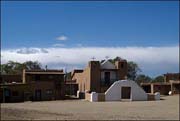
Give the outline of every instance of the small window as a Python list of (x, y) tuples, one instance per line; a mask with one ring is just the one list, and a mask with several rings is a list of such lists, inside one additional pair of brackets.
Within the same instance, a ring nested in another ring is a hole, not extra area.
[(46, 94), (51, 95), (53, 91), (51, 89), (47, 89), (49, 90), (46, 90)]
[(35, 75), (35, 81), (39, 81), (40, 79), (40, 75)]
[(53, 79), (53, 76), (51, 75), (48, 76), (49, 79)]
[(12, 91), (12, 96), (18, 96), (18, 91)]
[(121, 64), (121, 68), (124, 68), (124, 64), (122, 62)]

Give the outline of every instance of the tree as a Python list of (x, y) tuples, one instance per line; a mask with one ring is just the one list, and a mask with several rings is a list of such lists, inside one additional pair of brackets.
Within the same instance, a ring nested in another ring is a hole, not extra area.
[(127, 78), (131, 80), (135, 80), (137, 76), (138, 72), (141, 72), (141, 70), (138, 65), (138, 64), (132, 61), (129, 61), (127, 65), (128, 72), (127, 73)]
[(122, 58), (118, 56), (113, 59), (108, 59), (111, 63), (115, 64), (116, 61), (118, 61), (122, 60)]
[(18, 72), (22, 69), (22, 65), (20, 63), (12, 61), (8, 61), (8, 63), (1, 65), (1, 72), (5, 74), (15, 74), (20, 73)]
[(164, 76), (161, 75), (156, 77), (151, 81), (154, 82), (164, 82)]
[(138, 84), (143, 83), (151, 82), (152, 80), (152, 78), (148, 76), (143, 74), (139, 74), (139, 76), (138, 74), (135, 80)]
[(30, 70), (37, 69), (41, 69), (41, 64), (37, 61), (32, 62), (34, 61), (27, 61), (23, 63), (23, 65), (26, 69)]
[(12, 61), (8, 61), (6, 64), (2, 64), (1, 67), (1, 73), (4, 74), (21, 74), (23, 69), (33, 70), (34, 69), (41, 69), (41, 64), (39, 62), (35, 61), (36, 62), (30, 61), (29, 61), (22, 63)]
[(71, 80), (71, 72), (69, 72), (65, 74), (66, 78), (66, 80)]

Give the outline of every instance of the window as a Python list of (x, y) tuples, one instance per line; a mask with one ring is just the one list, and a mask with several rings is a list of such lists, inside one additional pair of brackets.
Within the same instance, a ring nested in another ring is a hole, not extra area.
[[(53, 76), (51, 75), (48, 76), (49, 79), (53, 79)], [(56, 76), (56, 78), (57, 78), (57, 77)]]
[(46, 89), (46, 94), (50, 95), (54, 92), (50, 89), (48, 89), (47, 91)]
[(110, 84), (110, 72), (105, 72), (104, 74), (105, 84), (108, 85)]
[(12, 96), (18, 96), (18, 91), (12, 91)]
[(124, 68), (124, 64), (122, 62), (121, 64), (121, 68)]
[(40, 79), (40, 75), (35, 75), (35, 81), (39, 81)]

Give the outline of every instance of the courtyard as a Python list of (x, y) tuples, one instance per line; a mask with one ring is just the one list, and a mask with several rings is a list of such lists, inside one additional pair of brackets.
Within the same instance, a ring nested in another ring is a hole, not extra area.
[(144, 101), (122, 102), (117, 102), (119, 101), (111, 102), (90, 102), (83, 100), (75, 100), (53, 101), (32, 102), (14, 103), (7, 103), (1, 104), (1, 120), (38, 120), (36, 119), (45, 120), (99, 120), (151, 120), (149, 119), (156, 120), (160, 119), (162, 120), (166, 119), (167, 120), (178, 120), (179, 118), (179, 95), (174, 95), (172, 96), (162, 96), (160, 101)]

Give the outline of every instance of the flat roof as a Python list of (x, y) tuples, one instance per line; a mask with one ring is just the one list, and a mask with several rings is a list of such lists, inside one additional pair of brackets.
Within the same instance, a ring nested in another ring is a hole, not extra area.
[(180, 73), (168, 73), (164, 74), (165, 76), (168, 75), (180, 75)]
[(60, 75), (64, 75), (64, 73), (62, 72), (24, 72), (27, 74), (47, 74)]
[(82, 69), (74, 69), (71, 73), (71, 77), (73, 77), (75, 73), (83, 73), (84, 70)]
[(99, 69), (102, 71), (117, 71), (119, 69), (114, 68), (116, 69)]
[(9, 86), (22, 85), (29, 85), (26, 83), (6, 83), (4, 84), (0, 84), (2, 86)]
[(169, 82), (173, 84), (180, 84), (180, 80), (170, 80)]
[(157, 83), (141, 83), (142, 86), (147, 86), (152, 84), (155, 85), (170, 85), (170, 83), (168, 82), (161, 82), (163, 83), (159, 82), (155, 82)]
[(60, 75), (58, 74), (63, 75), (64, 75), (64, 74), (63, 70), (25, 70), (25, 73), (28, 74), (51, 74)]

